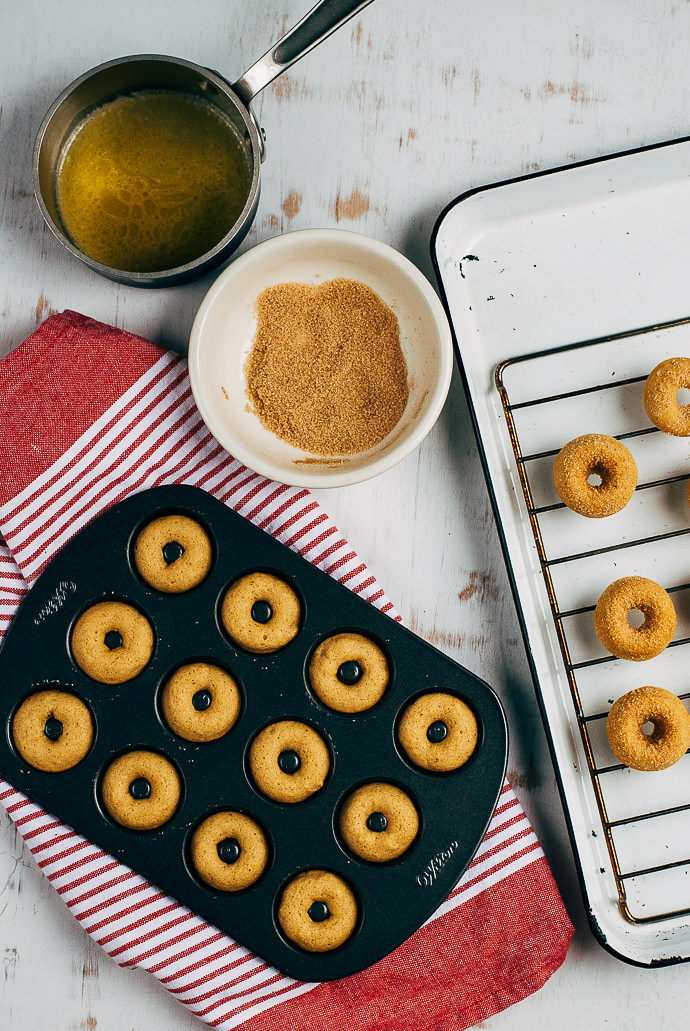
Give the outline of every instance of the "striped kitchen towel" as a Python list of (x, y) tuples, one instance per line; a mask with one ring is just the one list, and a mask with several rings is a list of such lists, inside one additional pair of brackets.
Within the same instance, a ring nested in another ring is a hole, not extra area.
[[(426, 924), (389, 956), (357, 975), (327, 984), (301, 983), (286, 977), (43, 810), (5, 781), (0, 780), (0, 799), (38, 863), (82, 926), (120, 965), (144, 967), (207, 1024), (220, 1029), (321, 1031), (330, 1025), (360, 1031), (467, 1027), (537, 990), (563, 961), (573, 931), (534, 833), (507, 783), (486, 836), (462, 881)], [(398, 618), (384, 592), (308, 491), (266, 480), (229, 456), (207, 431), (194, 404), (184, 360), (146, 341), (70, 311), (53, 316), (0, 364), (0, 527), (5, 543), (0, 546), (0, 631), (4, 633), (25, 593), (54, 554), (99, 512), (130, 494), (159, 485), (185, 483), (203, 488), (389, 615)]]

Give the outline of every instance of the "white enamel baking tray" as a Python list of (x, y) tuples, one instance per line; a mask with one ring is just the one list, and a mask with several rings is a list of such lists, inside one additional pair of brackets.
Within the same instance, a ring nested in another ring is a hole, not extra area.
[[(690, 703), (690, 511), (685, 497), (690, 470), (690, 442), (655, 431), (640, 403), (644, 378), (662, 358), (690, 353), (690, 140), (681, 140), (484, 188), (458, 197), (439, 218), (432, 239), (432, 254), (450, 321), (501, 539), (564, 804), (592, 927), (602, 945), (624, 960), (646, 966), (690, 959), (690, 754), (664, 773), (644, 774), (621, 767), (609, 749), (604, 721), (613, 698), (644, 683), (665, 686)], [(622, 437), (636, 458), (640, 474), (638, 490), (624, 512), (604, 520), (586, 520), (563, 508), (552, 486), (553, 457), (568, 439), (594, 430)], [(646, 575), (670, 589), (679, 618), (675, 641), (663, 655), (643, 664), (608, 657), (594, 634), (592, 611), (601, 590), (616, 577)]]

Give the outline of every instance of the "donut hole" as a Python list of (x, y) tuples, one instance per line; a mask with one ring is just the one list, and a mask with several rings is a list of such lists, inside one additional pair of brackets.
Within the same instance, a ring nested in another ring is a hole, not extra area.
[(663, 740), (669, 733), (669, 727), (667, 723), (663, 718), (655, 716), (649, 716), (644, 721), (640, 729), (650, 743), (657, 744)]
[(219, 841), (216, 846), (216, 852), (220, 861), (228, 865), (234, 865), (239, 859), (242, 854), (242, 846), (235, 836), (228, 836)]
[(252, 603), (250, 613), (251, 619), (256, 623), (264, 625), (269, 623), (274, 616), (274, 612), (273, 608), (268, 600), (261, 598)]
[(631, 608), (627, 614), (627, 622), (630, 627), (635, 630), (640, 630), (645, 624), (647, 622), (648, 616), (642, 608)]
[(589, 468), (586, 479), (587, 484), (594, 489), (599, 489), (606, 486), (610, 478), (610, 474), (601, 463), (596, 463)]
[(690, 388), (686, 387), (680, 387), (676, 394), (676, 401), (679, 407), (686, 407), (690, 406)]
[(213, 693), (207, 689), (199, 689), (192, 695), (192, 707), (198, 712), (206, 711), (213, 703)]
[(185, 547), (176, 540), (172, 540), (167, 542), (162, 546), (161, 550), (164, 561), (168, 566), (181, 559), (185, 552)]
[(119, 630), (110, 630), (104, 634), (104, 643), (108, 650), (112, 651), (123, 646), (123, 637)]
[(292, 749), (284, 749), (278, 756), (277, 764), (282, 773), (292, 776), (298, 773), (302, 765), (302, 761), (298, 752)]
[(151, 797), (152, 787), (150, 780), (142, 776), (140, 777), (135, 777), (129, 784), (128, 790), (131, 797), (137, 801), (142, 801)]
[(64, 723), (58, 719), (54, 715), (50, 715), (45, 722), (43, 730), (45, 737), (52, 741), (58, 741), (62, 736), (64, 732)]

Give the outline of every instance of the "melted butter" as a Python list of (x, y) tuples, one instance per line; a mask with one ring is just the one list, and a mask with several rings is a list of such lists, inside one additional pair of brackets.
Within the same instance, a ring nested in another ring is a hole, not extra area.
[(147, 272), (168, 270), (194, 260), (215, 246), (234, 225), (249, 195), (251, 172), (247, 154), (232, 127), (212, 105), (191, 95), (172, 91), (143, 91), (118, 98), (95, 110), (83, 123), (66, 149), (57, 174), (56, 197), (59, 214), (67, 235), (82, 252), (110, 267), (124, 271)]

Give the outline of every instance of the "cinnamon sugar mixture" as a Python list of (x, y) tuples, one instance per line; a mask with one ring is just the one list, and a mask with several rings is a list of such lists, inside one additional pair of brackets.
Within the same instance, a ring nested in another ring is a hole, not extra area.
[(408, 399), (407, 366), (399, 342), (399, 325), (394, 313), (371, 288), (357, 281), (340, 278), (317, 285), (290, 282), (266, 288), (257, 299), (258, 328), (245, 367), (250, 406), (267, 429), (299, 449), (318, 455), (350, 455), (366, 451), (381, 441), (398, 423)]

